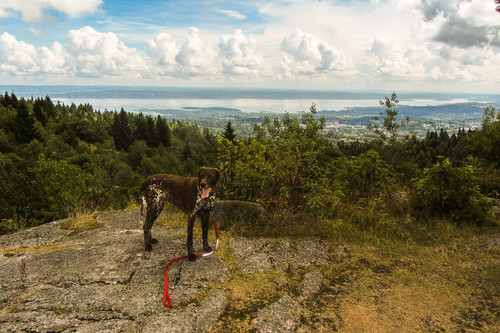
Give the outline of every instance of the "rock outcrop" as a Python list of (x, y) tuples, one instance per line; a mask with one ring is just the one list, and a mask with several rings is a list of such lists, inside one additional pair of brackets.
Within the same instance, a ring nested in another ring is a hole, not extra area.
[[(192, 262), (184, 260), (174, 263), (168, 270), (170, 295), (174, 306), (169, 309), (163, 307), (162, 301), (164, 288), (163, 269), (167, 261), (185, 253), (185, 229), (169, 229), (155, 224), (153, 232), (159, 241), (152, 252), (145, 252), (143, 248), (143, 236), (137, 210), (105, 213), (97, 217), (99, 228), (81, 232), (75, 232), (63, 229), (64, 221), (58, 221), (20, 232), (0, 237), (0, 284), (2, 291), (0, 298), (0, 332), (32, 331), (37, 332), (94, 332), (103, 331), (114, 332), (131, 331), (154, 332), (208, 332), (231, 300), (223, 287), (228, 278), (228, 266), (218, 254)], [(243, 274), (276, 270), (284, 271), (301, 267), (319, 267), (328, 263), (330, 252), (329, 243), (314, 238), (299, 240), (282, 239), (276, 240), (234, 238), (226, 240)], [(252, 316), (252, 324), (255, 330), (262, 332), (281, 331), (292, 331), (296, 326), (296, 315), (300, 305), (300, 299), (310, 297), (318, 292), (321, 281), (321, 273), (315, 269), (304, 278), (299, 295), (290, 295), (284, 292), (279, 300), (257, 310)], [(195, 250), (202, 251), (201, 239), (195, 239)]]

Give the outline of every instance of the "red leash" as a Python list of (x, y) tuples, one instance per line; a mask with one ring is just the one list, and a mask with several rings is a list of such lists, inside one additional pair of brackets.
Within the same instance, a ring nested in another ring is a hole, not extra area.
[[(165, 287), (164, 292), (163, 303), (165, 307), (170, 308), (172, 305), (172, 301), (169, 294), (168, 289), (168, 283), (167, 268), (173, 263), (179, 260), (185, 259), (189, 256), (185, 255), (173, 259), (166, 264), (164, 271), (164, 279)], [(216, 238), (216, 243), (214, 248), (211, 252), (203, 254), (196, 254), (197, 259), (198, 258), (207, 257), (213, 254), (217, 248), (218, 246), (218, 240), (219, 238), (217, 226), (215, 219), (213, 219), (213, 224), (215, 232)], [(168, 304), (167, 302), (168, 299)]]

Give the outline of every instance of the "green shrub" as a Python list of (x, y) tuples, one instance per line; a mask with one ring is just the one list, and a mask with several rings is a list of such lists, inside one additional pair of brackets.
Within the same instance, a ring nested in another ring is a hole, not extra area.
[(331, 206), (338, 202), (338, 193), (330, 181), (325, 175), (326, 167), (321, 164), (319, 156), (328, 143), (320, 133), (324, 127), (324, 119), (316, 120), (315, 116), (316, 111), (313, 103), (309, 112), (303, 115), (301, 121), (296, 117), (286, 113), (281, 120), (276, 117), (273, 121), (266, 117), (262, 123), (254, 128), (255, 138), (247, 142), (237, 141), (230, 141), (219, 137), (219, 149), (218, 153), (221, 173), (222, 197), (229, 199), (235, 199), (255, 201), (271, 208), (277, 207), (312, 212), (316, 214), (328, 212)]
[(339, 183), (343, 185), (343, 192), (351, 201), (356, 202), (359, 198), (378, 197), (393, 187), (395, 180), (389, 165), (380, 157), (379, 153), (372, 149), (366, 152), (352, 158), (339, 159), (336, 163), (336, 177)]
[(90, 175), (77, 166), (70, 164), (64, 160), (59, 160), (47, 159), (41, 154), (35, 166), (29, 170), (32, 176), (31, 182), (33, 194), (36, 198), (31, 203), (35, 219), (47, 221), (58, 219), (67, 216), (69, 212), (73, 211), (84, 197), (87, 191), (87, 186), (90, 179)]
[(413, 201), (413, 206), (418, 216), (439, 216), (449, 218), (458, 223), (462, 222), (481, 221), (485, 219), (488, 215), (489, 207), (486, 202), (485, 197), (480, 193), (477, 179), (474, 168), (470, 165), (462, 167), (455, 167), (450, 163), (449, 159), (445, 159), (432, 167), (424, 170), (422, 178), (417, 180), (415, 185), (416, 191)]

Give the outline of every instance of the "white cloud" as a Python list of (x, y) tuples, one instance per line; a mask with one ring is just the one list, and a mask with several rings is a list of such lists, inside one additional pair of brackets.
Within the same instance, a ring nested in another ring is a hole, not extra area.
[(352, 61), (342, 52), (325, 42), (315, 37), (314, 35), (302, 32), (300, 29), (296, 29), (295, 32), (285, 37), (282, 42), (280, 48), (285, 54), (283, 63), (283, 67), (287, 76), (293, 76), (297, 74), (302, 74), (313, 75), (346, 71), (352, 70)]
[(5, 17), (12, 16), (14, 12), (20, 12), (23, 20), (29, 22), (50, 22), (54, 19), (44, 12), (48, 10), (58, 11), (66, 14), (70, 17), (76, 17), (95, 12), (101, 4), (102, 0), (31, 0), (9, 0), (0, 0), (0, 18)]
[(177, 43), (174, 37), (170, 34), (163, 32), (161, 32), (152, 39), (147, 42), (147, 53), (156, 64), (167, 67), (171, 72), (176, 62), (175, 58), (179, 51), (180, 47)]
[(13, 36), (6, 32), (4, 32), (0, 37), (0, 69), (5, 72), (16, 75), (16, 74), (31, 73), (36, 72), (39, 68), (36, 62), (37, 51), (34, 46), (23, 41), (19, 41)]
[(99, 32), (87, 26), (77, 30), (70, 30), (66, 38), (66, 49), (70, 57), (76, 73), (86, 76), (99, 76), (103, 75), (122, 76), (132, 75), (133, 76), (140, 76), (140, 73), (146, 69), (143, 57), (135, 49), (127, 47), (114, 33), (110, 32), (105, 33)]
[(199, 35), (199, 29), (195, 27), (190, 27), (189, 32), (181, 46), (179, 53), (175, 57), (176, 62), (179, 64), (182, 72), (187, 75), (199, 75), (212, 74), (216, 72), (216, 69), (214, 65), (214, 52), (210, 45), (205, 45)]
[(236, 75), (246, 75), (250, 74), (255, 75), (264, 70), (264, 62), (261, 56), (255, 51), (255, 40), (250, 36), (248, 37), (243, 34), (241, 30), (237, 29), (233, 35), (224, 35), (220, 38), (219, 45), (219, 52), (222, 62), (223, 73), (231, 76)]
[(23, 41), (19, 41), (13, 36), (7, 33), (3, 33), (0, 37), (0, 69), (6, 73), (13, 75), (18, 75), (42, 73), (65, 73), (66, 69), (66, 55), (61, 44), (56, 41), (50, 49), (44, 46), (37, 49), (34, 46)]
[(39, 48), (38, 52), (40, 71), (48, 73), (65, 73), (67, 69), (66, 68), (67, 63), (66, 60), (67, 55), (61, 44), (55, 41), (50, 49), (44, 46)]
[(245, 20), (247, 17), (244, 15), (238, 12), (233, 10), (229, 10), (221, 9), (220, 12), (230, 17), (235, 18), (239, 20)]

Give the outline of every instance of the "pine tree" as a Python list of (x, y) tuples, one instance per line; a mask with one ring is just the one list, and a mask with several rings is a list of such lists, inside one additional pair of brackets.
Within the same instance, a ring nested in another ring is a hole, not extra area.
[(16, 110), (17, 112), (15, 120), (15, 134), (16, 140), (20, 143), (28, 143), (35, 139), (39, 139), (39, 135), (37, 130), (35, 126), (35, 118), (29, 109), (28, 103), (23, 99), (21, 99), (18, 104)]
[(230, 119), (225, 126), (224, 128), (224, 132), (222, 133), (222, 137), (232, 142), (234, 142), (236, 138), (235, 132), (231, 122)]
[(147, 131), (146, 119), (142, 113), (140, 113), (139, 116), (135, 117), (135, 127), (134, 134), (133, 136), (134, 140), (142, 140), (146, 141)]
[(154, 147), (158, 146), (156, 135), (155, 127), (155, 123), (153, 117), (149, 115), (147, 116), (146, 117), (146, 129), (145, 138), (146, 144), (150, 147)]
[(132, 142), (132, 135), (131, 130), (129, 124), (128, 114), (122, 108), (119, 114), (115, 113), (115, 114), (112, 126), (112, 135), (114, 140), (115, 146), (117, 150), (127, 150)]
[(163, 144), (164, 147), (169, 147), (170, 145), (171, 136), (170, 129), (165, 119), (158, 115), (156, 122), (156, 128), (155, 132), (158, 139), (159, 144)]

